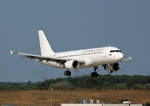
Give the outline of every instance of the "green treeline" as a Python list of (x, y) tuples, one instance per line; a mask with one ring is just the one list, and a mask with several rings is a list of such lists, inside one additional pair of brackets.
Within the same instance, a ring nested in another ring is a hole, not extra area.
[(92, 78), (89, 76), (74, 77), (62, 78), (52, 79), (46, 80), (42, 82), (40, 82), (32, 83), (31, 81), (24, 83), (7, 83), (1, 82), (0, 85), (0, 90), (46, 90), (51, 88), (58, 89), (133, 89), (146, 90), (150, 90), (150, 76), (132, 75), (133, 76), (125, 75), (101, 75), (100, 77), (96, 78)]

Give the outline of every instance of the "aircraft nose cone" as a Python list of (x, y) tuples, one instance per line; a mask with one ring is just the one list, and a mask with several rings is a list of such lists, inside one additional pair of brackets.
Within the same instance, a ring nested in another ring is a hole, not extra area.
[(120, 53), (119, 59), (120, 57), (121, 61), (124, 57), (123, 53)]

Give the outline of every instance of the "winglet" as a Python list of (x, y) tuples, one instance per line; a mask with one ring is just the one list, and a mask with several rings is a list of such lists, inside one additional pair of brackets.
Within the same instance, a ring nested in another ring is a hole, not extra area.
[(128, 57), (128, 60), (131, 61), (132, 59), (132, 57)]
[(123, 61), (132, 61), (133, 60), (132, 57), (129, 57), (122, 60)]
[(14, 53), (14, 51), (12, 50), (10, 50), (10, 55), (13, 55)]
[(10, 55), (17, 54), (17, 52), (11, 49), (10, 51)]

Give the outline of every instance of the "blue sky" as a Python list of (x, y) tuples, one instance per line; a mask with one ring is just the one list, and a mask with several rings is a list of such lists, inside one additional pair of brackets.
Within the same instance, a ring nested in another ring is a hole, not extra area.
[[(64, 77), (64, 70), (52, 68), (33, 61), (15, 56), (9, 56), (9, 50), (13, 48), (17, 50), (25, 52), (30, 53), (40, 54), (39, 42), (37, 32), (38, 30), (43, 29), (54, 51), (58, 52), (66, 50), (72, 50), (84, 48), (101, 47), (110, 45), (115, 46), (120, 48), (126, 56), (132, 56), (134, 60), (130, 62), (121, 63), (121, 67), (120, 71), (113, 74), (127, 74), (131, 75), (135, 74), (142, 75), (150, 75), (150, 69), (149, 71), (150, 61), (149, 63), (150, 58), (149, 53), (150, 55), (150, 41), (150, 1), (148, 0), (26, 0), (22, 1), (18, 0), (1, 0), (0, 3), (0, 37), (1, 35), (0, 44), (1, 53), (0, 58), (0, 82), (6, 81), (13, 82), (22, 82), (31, 80), (32, 81), (41, 81), (47, 79), (60, 77)], [(87, 69), (82, 69), (77, 72), (73, 71), (73, 76), (77, 76), (89, 74), (94, 69), (91, 68)], [(108, 73), (101, 67), (99, 67), (99, 73), (104, 74)]]

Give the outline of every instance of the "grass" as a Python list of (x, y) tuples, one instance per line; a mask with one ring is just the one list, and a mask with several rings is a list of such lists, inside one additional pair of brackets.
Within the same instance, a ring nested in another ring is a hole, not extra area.
[[(101, 101), (108, 103), (117, 103), (121, 101), (121, 99), (125, 99), (129, 100), (133, 103), (143, 103), (150, 102), (150, 90), (88, 90), (82, 89), (84, 90), (54, 90), (53, 93), (53, 104), (58, 106), (60, 103), (64, 103), (79, 102), (79, 100), (84, 99), (93, 99), (95, 102), (98, 98)], [(46, 105), (50, 104), (50, 90), (32, 90), (28, 91), (0, 91), (0, 104), (5, 104), (3, 103), (12, 104), (48, 104)]]

